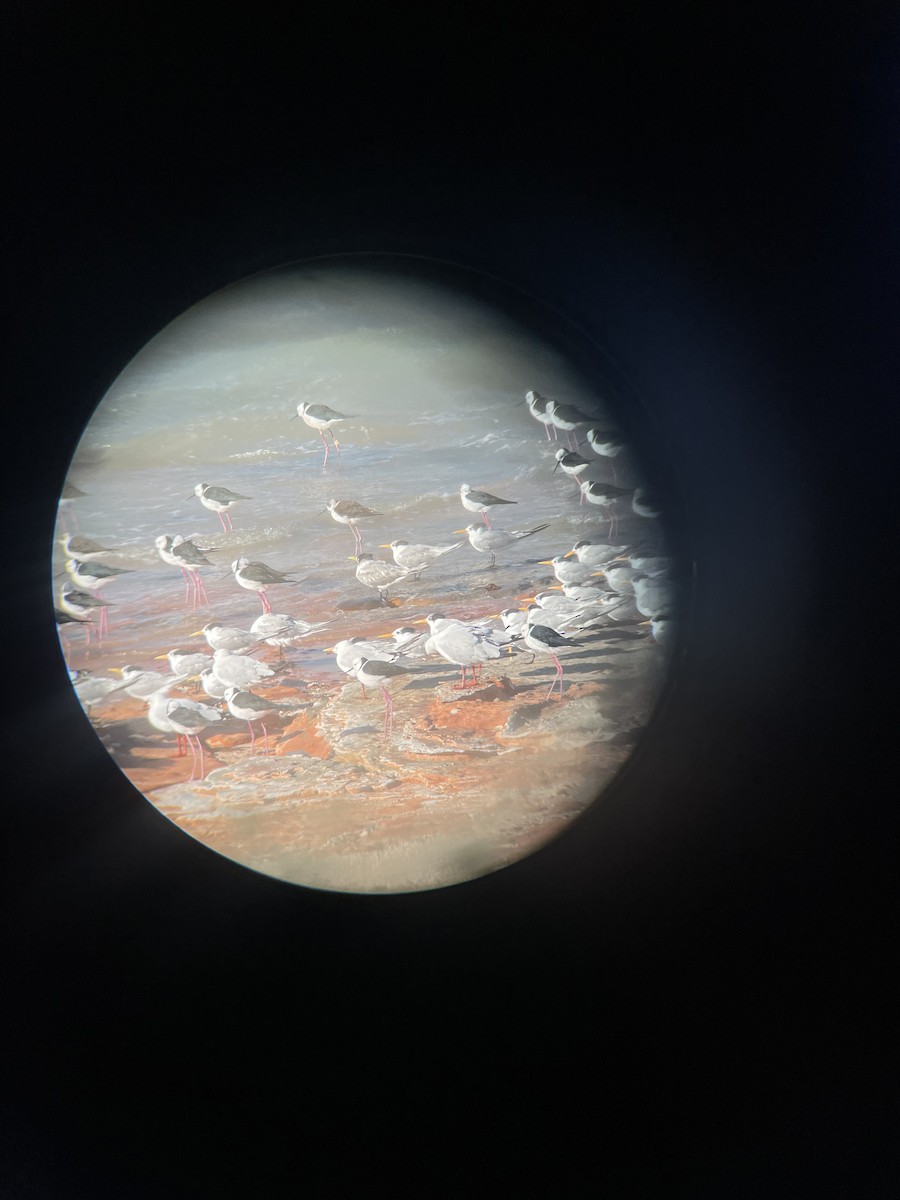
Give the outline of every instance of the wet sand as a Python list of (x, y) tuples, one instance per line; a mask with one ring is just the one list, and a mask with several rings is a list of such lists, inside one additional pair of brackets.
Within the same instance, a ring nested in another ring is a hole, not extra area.
[[(556, 835), (594, 800), (628, 758), (658, 696), (666, 668), (665, 651), (651, 642), (646, 625), (631, 622), (581, 636), (582, 645), (561, 655), (565, 673), (563, 697), (546, 698), (555, 669), (548, 658), (506, 653), (485, 665), (479, 686), (458, 689), (459, 672), (442, 660), (425, 660), (394, 693), (393, 731), (383, 737), (384, 702), (379, 691), (362, 696), (360, 685), (340, 674), (323, 648), (345, 636), (381, 634), (439, 607), (446, 615), (473, 618), (497, 612), (489, 589), (482, 600), (452, 582), (433, 586), (432, 594), (383, 606), (366, 596), (341, 592), (317, 597), (316, 612), (304, 611), (305, 618), (334, 621), (307, 649), (288, 649), (285, 660), (269, 647), (254, 657), (282, 666), (277, 675), (254, 686), (256, 693), (298, 706), (295, 712), (267, 720), (270, 753), (264, 755), (261, 727), (252, 756), (247, 725), (230, 717), (203, 732), (205, 779), (190, 781), (192, 756), (176, 756), (174, 740), (151, 729), (144, 702), (115, 693), (94, 707), (90, 717), (104, 745), (130, 781), (179, 827), (229, 858), (289, 881), (318, 887), (365, 892), (416, 890), (463, 881), (518, 860)], [(158, 644), (141, 649), (126, 620), (97, 648), (87, 649), (77, 627), (63, 633), (68, 665), (103, 673), (129, 662), (165, 671)], [(210, 617), (187, 609), (177, 619), (182, 639)], [(253, 596), (240, 600), (245, 628), (253, 618)], [(189, 683), (172, 689), (172, 695), (198, 696)], [(173, 621), (171, 606), (158, 600), (162, 615)], [(209, 650), (198, 637), (197, 651)]]

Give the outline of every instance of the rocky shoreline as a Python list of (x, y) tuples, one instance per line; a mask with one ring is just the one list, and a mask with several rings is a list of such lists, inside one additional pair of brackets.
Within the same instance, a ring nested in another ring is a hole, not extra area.
[(450, 664), (427, 662), (394, 692), (393, 731), (383, 737), (383, 700), (378, 691), (363, 698), (358, 683), (303, 670), (303, 651), (289, 654), (294, 664), (258, 692), (296, 706), (296, 712), (268, 721), (268, 756), (259, 737), (251, 756), (247, 726), (231, 718), (203, 732), (205, 779), (190, 781), (192, 756), (176, 757), (174, 741), (150, 729), (142, 701), (113, 695), (92, 715), (99, 737), (130, 781), (183, 830), (224, 855), (257, 870), (309, 886), (364, 892), (416, 890), (459, 882), (516, 861), (555, 836), (590, 804), (627, 760), (658, 696), (665, 668), (665, 653), (648, 638), (646, 627), (608, 628), (562, 656), (566, 673), (563, 697), (546, 698), (554, 667), (527, 654), (505, 655), (486, 667), (479, 686), (462, 689)]

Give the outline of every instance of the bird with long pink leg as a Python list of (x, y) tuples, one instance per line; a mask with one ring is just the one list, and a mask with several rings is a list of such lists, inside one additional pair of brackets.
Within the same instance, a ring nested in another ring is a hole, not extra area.
[(560, 700), (562, 696), (563, 684), (563, 668), (556, 652), (562, 649), (578, 647), (581, 643), (563, 635), (546, 625), (535, 624), (530, 620), (524, 630), (523, 643), (534, 653), (549, 654), (556, 668), (556, 674), (547, 695), (547, 701), (551, 697), (558, 683)]
[(185, 581), (185, 604), (188, 605), (192, 587), (193, 589), (193, 608), (195, 611), (200, 600), (209, 607), (209, 600), (198, 568), (204, 566), (213, 566), (203, 551), (192, 541), (178, 535), (174, 538), (161, 534), (154, 540), (160, 557), (166, 564), (179, 567)]
[(247, 722), (250, 732), (250, 750), (253, 754), (256, 739), (253, 727), (253, 721), (259, 721), (262, 728), (264, 739), (264, 755), (269, 754), (267, 729), (264, 720), (268, 716), (279, 713), (284, 714), (296, 711), (296, 706), (268, 700), (254, 693), (233, 686), (226, 689), (224, 696), (228, 709), (232, 716), (239, 720)]
[(272, 609), (266, 593), (266, 587), (281, 584), (300, 584), (298, 580), (292, 579), (264, 563), (251, 561), (243, 555), (231, 564), (231, 571), (237, 583), (243, 588), (256, 591), (259, 596), (264, 613), (271, 613)]
[(193, 757), (190, 781), (194, 780), (199, 759), (199, 779), (204, 778), (204, 758), (203, 743), (198, 735), (209, 725), (223, 720), (223, 715), (220, 711), (209, 706), (179, 698), (171, 698), (165, 706), (165, 715), (173, 732), (184, 737), (192, 752)]
[(304, 401), (297, 404), (297, 414), (290, 419), (300, 418), (310, 427), (318, 432), (325, 448), (325, 457), (323, 463), (323, 468), (327, 465), (329, 450), (329, 446), (325, 436), (326, 430), (331, 438), (338, 455), (339, 465), (342, 470), (342, 463), (340, 451), (340, 444), (335, 437), (332, 430), (332, 426), (353, 418), (345, 414), (340, 413), (324, 404), (314, 404)]
[(199, 482), (194, 489), (194, 493), (200, 500), (203, 506), (217, 514), (224, 532), (233, 532), (233, 527), (229, 510), (238, 502), (252, 498), (225, 488)]
[[(130, 569), (112, 567), (102, 563), (96, 562), (89, 564), (71, 558), (65, 561), (65, 567), (76, 587), (82, 588), (96, 596), (98, 591), (123, 574), (132, 573)], [(105, 607), (100, 607), (98, 622), (100, 635), (108, 631), (108, 619)]]
[(460, 485), (460, 497), (464, 508), (473, 513), (480, 513), (486, 526), (490, 528), (490, 521), (487, 514), (489, 508), (501, 505), (515, 504), (519, 502), (506, 500), (484, 491), (471, 488), (467, 482)]
[(352, 672), (363, 688), (371, 688), (380, 687), (384, 700), (384, 729), (383, 735), (386, 740), (393, 728), (393, 702), (389, 688), (399, 682), (403, 676), (410, 674), (410, 670), (395, 662), (357, 657), (352, 664)]
[(102, 629), (97, 626), (93, 622), (94, 614), (105, 610), (111, 603), (87, 592), (76, 589), (71, 583), (65, 583), (61, 591), (59, 604), (61, 609), (71, 618), (85, 627), (86, 644), (89, 648), (91, 641), (91, 631), (95, 634), (98, 643), (102, 643)]

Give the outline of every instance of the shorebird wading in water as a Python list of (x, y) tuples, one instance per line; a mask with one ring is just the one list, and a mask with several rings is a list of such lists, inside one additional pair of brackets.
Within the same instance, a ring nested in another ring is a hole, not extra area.
[(342, 468), (340, 445), (333, 433), (331, 427), (340, 422), (351, 419), (348, 415), (342, 414), (323, 404), (312, 404), (308, 402), (300, 402), (297, 406), (296, 416), (291, 419), (299, 417), (310, 427), (318, 431), (325, 448), (325, 457), (323, 463), (323, 467), (327, 465), (329, 450), (328, 443), (324, 437), (327, 430), (338, 453), (339, 464)]

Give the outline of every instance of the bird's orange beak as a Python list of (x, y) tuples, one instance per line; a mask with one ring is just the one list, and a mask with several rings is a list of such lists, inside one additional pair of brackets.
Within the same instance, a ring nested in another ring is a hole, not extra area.
[(155, 660), (160, 660), (167, 659), (169, 655), (165, 654), (160, 654), (162, 655), (155, 656)]
[(424, 619), (418, 619), (412, 622), (414, 624), (427, 624), (427, 619), (422, 618)]
[(576, 553), (574, 549), (566, 553), (563, 557), (566, 558), (573, 556)]
[(453, 531), (453, 533), (461, 534), (467, 534), (467, 529), (463, 528), (465, 529), (458, 529)]
[(539, 560), (537, 565), (553, 565), (553, 564), (552, 560)]
[(205, 633), (202, 629), (194, 632), (189, 635), (191, 637), (197, 636), (201, 636)]
[(388, 548), (388, 549), (392, 548), (390, 544), (380, 544), (378, 548)]

